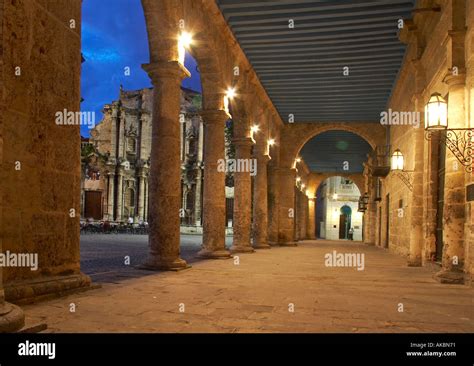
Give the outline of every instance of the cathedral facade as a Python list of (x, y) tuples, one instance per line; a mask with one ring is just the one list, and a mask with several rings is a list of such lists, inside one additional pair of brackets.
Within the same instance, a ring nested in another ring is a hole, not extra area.
[[(146, 222), (148, 217), (148, 204), (149, 190), (148, 185), (152, 132), (152, 100), (153, 89), (146, 88), (141, 90), (131, 91), (120, 90), (120, 95), (118, 100), (104, 106), (102, 121), (90, 132), (90, 138), (82, 140), (82, 160), (83, 164), (81, 206), (81, 217), (85, 220), (94, 220), (116, 222)], [(181, 159), (182, 175), (181, 186), (182, 208), (180, 213), (182, 226), (199, 229), (201, 224), (203, 169), (203, 122), (198, 112), (201, 107), (201, 95), (193, 90), (182, 88), (180, 121), (181, 131)]]

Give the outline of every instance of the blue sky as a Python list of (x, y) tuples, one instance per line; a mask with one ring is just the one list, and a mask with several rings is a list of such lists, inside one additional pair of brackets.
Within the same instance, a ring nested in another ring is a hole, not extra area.
[[(100, 121), (102, 117), (101, 111), (104, 105), (118, 99), (120, 83), (127, 91), (151, 86), (150, 79), (140, 65), (149, 62), (148, 40), (143, 11), (140, 0), (83, 0), (82, 27), (82, 52), (86, 61), (82, 64), (81, 87), (81, 94), (84, 99), (81, 105), (81, 111), (96, 111), (96, 122)], [(201, 90), (199, 74), (196, 70), (196, 62), (187, 54), (185, 65), (192, 74), (192, 77), (183, 81), (183, 86), (196, 90)], [(81, 126), (81, 132), (82, 136), (89, 136), (89, 129), (85, 126)], [(130, 76), (125, 75), (125, 67), (130, 67)]]

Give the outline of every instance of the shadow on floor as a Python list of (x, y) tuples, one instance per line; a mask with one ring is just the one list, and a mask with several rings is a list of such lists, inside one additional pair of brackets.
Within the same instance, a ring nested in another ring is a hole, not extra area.
[[(151, 275), (157, 273), (152, 271), (142, 270), (135, 268), (146, 261), (148, 253), (148, 235), (112, 234), (88, 234), (81, 236), (80, 240), (81, 246), (80, 252), (81, 256), (81, 268), (82, 272), (90, 276), (93, 282), (98, 283), (119, 283), (126, 280)], [(202, 235), (181, 235), (181, 257), (191, 265), (194, 263), (205, 260), (196, 256), (201, 247)], [(226, 246), (229, 247), (232, 242), (232, 237), (226, 237)]]

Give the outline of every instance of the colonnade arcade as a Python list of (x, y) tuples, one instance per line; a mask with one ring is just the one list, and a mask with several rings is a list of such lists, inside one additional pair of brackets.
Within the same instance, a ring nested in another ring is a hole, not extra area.
[[(439, 278), (440, 282), (461, 283), (465, 275), (473, 275), (471, 207), (465, 193), (467, 185), (472, 186), (472, 173), (456, 167), (457, 156), (448, 151), (444, 160), (443, 211), (437, 208), (438, 172), (437, 153), (440, 142), (425, 139), (425, 129), (408, 126), (384, 126), (376, 120), (292, 120), (277, 108), (243, 50), (216, 1), (206, 0), (142, 0), (148, 35), (150, 61), (142, 67), (148, 74), (154, 89), (149, 184), (149, 255), (142, 268), (154, 270), (180, 270), (190, 266), (180, 256), (181, 167), (180, 162), (180, 104), (181, 82), (191, 74), (184, 66), (184, 53), (189, 52), (197, 62), (202, 84), (202, 116), (204, 128), (204, 165), (201, 258), (219, 259), (274, 246), (297, 246), (298, 240), (315, 239), (315, 190), (327, 176), (313, 172), (298, 161), (302, 148), (314, 137), (329, 131), (346, 131), (358, 135), (370, 145), (371, 151), (361, 173), (350, 176), (366, 199), (363, 214), (365, 244), (387, 248), (405, 257), (409, 266), (421, 266), (432, 261), (436, 243), (437, 219), (443, 226)], [(72, 0), (67, 6), (56, 4), (47, 9), (38, 1), (34, 3), (39, 12), (55, 22), (54, 34), (64, 35), (50, 46), (56, 63), (44, 62), (46, 57), (53, 57), (40, 51), (47, 39), (28, 34), (34, 28), (39, 35), (47, 21), (37, 22), (22, 2), (5, 2), (5, 17), (16, 20), (6, 23), (4, 37), (15, 52), (1, 52), (2, 64), (11, 67), (1, 75), (2, 89), (22, 91), (2, 96), (0, 134), (2, 171), (6, 182), (0, 194), (2, 210), (2, 250), (28, 249), (37, 253), (43, 261), (41, 271), (34, 273), (20, 268), (6, 268), (0, 272), (0, 315), (18, 312), (4, 302), (91, 286), (90, 278), (82, 273), (80, 266), (79, 216), (70, 215), (72, 211), (80, 212), (80, 126), (59, 126), (51, 123), (53, 111), (80, 110), (81, 29), (70, 30), (69, 19), (81, 19), (81, 1)], [(471, 2), (422, 0), (415, 3), (423, 11), (413, 12), (399, 33), (400, 40), (407, 44), (407, 56), (399, 68), (391, 94), (384, 100), (388, 108), (421, 112), (434, 92), (446, 97), (451, 127), (470, 128), (474, 79), (473, 7)], [(256, 176), (247, 171), (235, 171), (234, 179), (233, 244), (227, 249), (225, 242), (226, 215), (225, 172), (218, 167), (225, 158), (225, 124), (231, 118), (233, 122), (233, 141), (236, 161), (256, 160)], [(403, 152), (405, 167), (392, 172), (388, 160), (394, 151)], [(41, 72), (25, 72), (21, 78), (11, 72), (15, 65), (41, 67)], [(51, 90), (44, 102), (34, 98), (40, 89)], [(8, 330), (19, 328), (19, 320), (10, 324)], [(21, 172), (14, 169), (17, 161), (23, 162)], [(31, 23), (31, 29), (23, 26), (23, 21)], [(48, 287), (39, 283), (47, 277)], [(37, 39), (36, 49), (29, 44)]]

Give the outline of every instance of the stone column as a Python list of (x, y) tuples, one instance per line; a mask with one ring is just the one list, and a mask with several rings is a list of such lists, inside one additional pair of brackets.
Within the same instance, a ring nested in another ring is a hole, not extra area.
[(195, 201), (194, 210), (195, 226), (202, 226), (202, 187), (203, 161), (204, 139), (204, 127), (202, 119), (200, 117), (199, 122), (198, 147), (196, 168), (197, 170), (196, 180)]
[(196, 169), (197, 169), (196, 180), (195, 196), (194, 207), (194, 225), (198, 226), (202, 226), (201, 211), (201, 202), (202, 180), (202, 171), (201, 164), (199, 163)]
[(139, 175), (139, 192), (138, 209), (138, 213), (139, 219), (144, 220), (145, 220), (145, 173), (144, 175), (143, 172)]
[[(443, 223), (443, 241), (444, 245), (443, 249), (442, 270), (436, 274), (435, 278), (442, 283), (464, 283), (463, 269), (464, 265), (464, 233), (465, 211), (465, 171), (463, 166), (459, 163), (454, 155), (447, 148), (446, 159)], [(460, 75), (456, 77), (448, 77), (447, 82), (449, 86), (448, 112), (449, 128), (465, 128), (465, 75)]]
[(315, 224), (316, 216), (316, 199), (312, 197), (308, 199), (308, 221), (306, 237), (310, 240), (315, 240), (316, 238), (315, 232), (316, 228), (316, 222)]
[(122, 218), (123, 208), (123, 168), (119, 166), (118, 170), (117, 171), (117, 184), (116, 205), (116, 214), (115, 221), (122, 221), (123, 217)]
[(279, 180), (278, 169), (274, 166), (269, 163), (268, 170), (268, 241), (270, 245), (278, 245), (279, 219)]
[(205, 258), (230, 258), (230, 254), (225, 245), (225, 209), (226, 205), (225, 192), (225, 171), (218, 170), (219, 161), (224, 161), (225, 157), (225, 136), (224, 132), (225, 122), (230, 118), (224, 110), (204, 110), (200, 113), (203, 119), (204, 129), (204, 160), (203, 205), (202, 217), (203, 235), (202, 247), (197, 256)]
[(148, 216), (149, 204), (149, 200), (148, 181), (148, 175), (145, 179), (145, 193), (144, 206), (145, 204), (144, 213), (144, 221), (148, 222), (149, 220)]
[(302, 240), (307, 239), (306, 235), (307, 231), (308, 213), (308, 199), (305, 193), (301, 192), (302, 210), (301, 228), (300, 233), (300, 240)]
[(253, 222), (252, 231), (253, 247), (256, 249), (266, 249), (270, 248), (268, 241), (268, 210), (267, 189), (268, 185), (267, 172), (267, 166), (270, 159), (269, 156), (264, 154), (263, 152), (257, 151), (256, 155), (257, 165), (257, 173), (254, 179), (253, 214)]
[[(0, 266), (0, 333), (9, 333), (17, 331), (23, 327), (25, 318), (22, 310), (18, 306), (5, 302), (5, 297), (3, 285), (3, 268)], [(0, 109), (3, 113), (0, 113), (0, 165), (3, 169), (4, 158), (3, 153), (3, 127), (4, 117), (3, 90), (3, 83), (0, 92)], [(3, 253), (3, 236), (4, 234), (2, 224), (4, 223), (3, 216), (5, 202), (3, 201), (4, 195), (4, 189), (0, 184), (0, 253)], [(3, 8), (0, 6), (0, 16), (3, 16)], [(0, 76), (3, 71), (4, 70), (0, 70)], [(2, 34), (1, 30), (0, 34)]]
[(294, 188), (295, 196), (295, 225), (294, 240), (298, 241), (303, 238), (301, 238), (301, 224), (302, 212), (301, 193), (296, 185)]
[[(233, 222), (233, 244), (231, 248), (231, 253), (254, 252), (250, 242), (251, 226), (251, 177), (249, 171), (238, 171), (234, 173), (234, 199)], [(236, 151), (236, 161), (245, 162), (242, 165), (250, 164), (252, 143), (251, 138), (237, 138), (233, 140)]]
[(113, 221), (114, 217), (114, 210), (113, 212), (114, 206), (114, 186), (115, 176), (114, 172), (109, 172), (108, 175), (108, 184), (107, 205), (107, 209), (108, 219), (109, 221)]
[(412, 139), (414, 146), (414, 158), (415, 162), (414, 167), (415, 168), (411, 178), (413, 183), (413, 192), (410, 193), (410, 236), (409, 251), (408, 266), (420, 266), (422, 265), (423, 235), (423, 184), (424, 148), (424, 131), (421, 127), (417, 129), (413, 129), (412, 135)]
[[(0, 268), (0, 333), (10, 333), (14, 332), (18, 330), (24, 326), (25, 319), (23, 311), (18, 306), (5, 302), (2, 273), (4, 269)], [(0, 252), (2, 252), (2, 243), (0, 238)]]
[(149, 256), (144, 265), (146, 269), (161, 270), (179, 270), (188, 267), (186, 262), (180, 258), (180, 220), (179, 211), (181, 204), (180, 190), (181, 178), (180, 147), (180, 124), (179, 119), (181, 95), (181, 83), (184, 78), (190, 76), (189, 72), (177, 61), (168, 61), (144, 65), (144, 69), (148, 72), (154, 86), (153, 97), (153, 110), (151, 152), (150, 156), (151, 162), (149, 181), (149, 214), (150, 218), (149, 225)]
[(295, 187), (296, 170), (293, 168), (281, 168), (278, 170), (279, 180), (279, 221), (278, 240), (278, 244), (282, 246), (297, 246), (294, 240), (295, 220), (295, 205), (294, 207), (295, 196), (294, 185)]

